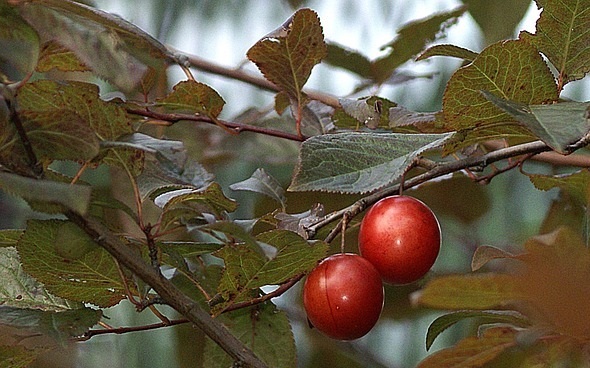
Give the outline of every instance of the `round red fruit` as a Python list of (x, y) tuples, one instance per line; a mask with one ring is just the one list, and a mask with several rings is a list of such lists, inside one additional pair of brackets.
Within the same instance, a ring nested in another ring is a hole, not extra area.
[(375, 266), (385, 282), (392, 284), (404, 284), (413, 282), (423, 277), (430, 269), (434, 263), (439, 253), (441, 241), (441, 234), (439, 222), (433, 212), (422, 202), (412, 197), (404, 196), (391, 196), (382, 199), (372, 206), (366, 214), (361, 223), (359, 233), (359, 253)]
[(382, 282), (380, 274), (370, 262), (356, 254), (345, 253), (331, 256), (325, 259), (308, 275), (303, 288), (303, 302), (310, 324), (329, 337), (340, 340), (351, 340), (359, 338), (368, 333), (378, 321), (383, 305), (384, 295)]

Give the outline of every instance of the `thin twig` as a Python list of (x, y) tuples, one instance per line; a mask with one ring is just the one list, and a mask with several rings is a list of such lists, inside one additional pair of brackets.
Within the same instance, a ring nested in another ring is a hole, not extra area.
[(509, 164), (504, 167), (500, 168), (494, 168), (493, 172), (487, 175), (483, 176), (477, 176), (474, 180), (483, 184), (489, 184), (493, 178), (500, 174), (511, 170), (517, 167), (522, 166), (523, 163), (532, 157), (535, 154), (533, 153), (526, 155), (522, 158), (513, 162), (509, 162)]
[(223, 313), (239, 309), (256, 305), (281, 295), (291, 288), (293, 286), (300, 280), (303, 278), (304, 274), (299, 274), (286, 282), (282, 284), (276, 289), (260, 297), (249, 300), (242, 302), (232, 304), (223, 310)]
[(16, 110), (15, 102), (7, 98), (3, 98), (4, 101), (9, 111), (9, 119), (13, 124), (16, 130), (23, 147), (28, 160), (29, 166), (31, 169), (32, 173), (37, 179), (41, 179), (44, 175), (42, 166), (41, 166), (35, 153), (32, 146), (27, 133), (24, 127), (19, 115)]
[(81, 336), (74, 339), (77, 341), (86, 341), (94, 336), (106, 334), (123, 334), (133, 332), (143, 331), (157, 329), (176, 325), (183, 324), (190, 322), (187, 318), (183, 318), (181, 319), (171, 320), (166, 323), (162, 322), (152, 324), (137, 326), (127, 327), (123, 327), (108, 329), (92, 329), (88, 331)]
[[(586, 168), (590, 167), (590, 155), (586, 154), (573, 154), (565, 155), (552, 151), (543, 152), (532, 157), (532, 160), (547, 163), (558, 166), (565, 166)], [(498, 150), (506, 147), (502, 141), (489, 141), (482, 144), (484, 147), (490, 150)], [(575, 150), (589, 144), (582, 139), (581, 141), (572, 146), (571, 150)]]
[(219, 126), (221, 124), (236, 133), (240, 133), (244, 131), (248, 131), (252, 132), (299, 142), (304, 141), (307, 137), (278, 130), (235, 122), (226, 121), (218, 119), (214, 120), (209, 117), (200, 115), (176, 113), (162, 113), (140, 109), (132, 109), (130, 108), (126, 110), (130, 113), (146, 117), (173, 123), (180, 121), (193, 121), (202, 122)]

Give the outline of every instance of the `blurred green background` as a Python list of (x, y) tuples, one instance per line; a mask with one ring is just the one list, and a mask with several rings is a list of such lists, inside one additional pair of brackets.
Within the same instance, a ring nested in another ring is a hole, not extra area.
[[(371, 58), (379, 56), (381, 46), (395, 38), (396, 30), (404, 23), (461, 5), (460, 1), (443, 0), (399, 1), (367, 0), (282, 1), (254, 0), (94, 0), (98, 8), (118, 14), (173, 47), (228, 67), (242, 67), (254, 72), (255, 66), (245, 63), (246, 51), (260, 38), (283, 23), (297, 7), (310, 7), (318, 12), (327, 39), (360, 51)], [(537, 233), (556, 193), (537, 191), (525, 176), (513, 171), (495, 178), (488, 186), (477, 185), (461, 175), (449, 180), (426, 184), (411, 193), (427, 202), (439, 217), (443, 231), (443, 248), (431, 275), (469, 271), (470, 260), (476, 246), (486, 244), (508, 249), (518, 249), (525, 239)], [(308, 328), (300, 301), (300, 284), (274, 302), (289, 313), (297, 341), (299, 367), (412, 367), (426, 355), (425, 336), (429, 324), (440, 312), (410, 308), (409, 294), (419, 288), (422, 282), (398, 288), (387, 286), (385, 308), (380, 322), (370, 334), (354, 342), (335, 342)], [(171, 138), (183, 138), (194, 157), (206, 164), (229, 195), (241, 202), (236, 218), (251, 218), (273, 209), (271, 204), (255, 194), (229, 191), (228, 185), (247, 178), (257, 167), (263, 167), (287, 186), (291, 177), (297, 147), (277, 139), (244, 134), (239, 137), (220, 137), (215, 127), (202, 127), (181, 123), (165, 132)], [(33, 367), (131, 368), (138, 367), (200, 367), (204, 335), (187, 324), (153, 331), (97, 336), (88, 341), (46, 354)], [(451, 43), (477, 51), (498, 39), (516, 36), (519, 29), (533, 30), (539, 10), (527, 1), (504, 0), (500, 1), (469, 1), (474, 16), (465, 14), (440, 42)], [(402, 69), (412, 74), (435, 73), (433, 77), (362, 92), (364, 95), (376, 93), (412, 110), (433, 111), (440, 109), (445, 82), (460, 63), (456, 59), (434, 58), (427, 62), (405, 64)], [(272, 108), (273, 94), (223, 77), (195, 71), (196, 79), (215, 88), (227, 102), (222, 118), (231, 120), (251, 106), (263, 109)], [(318, 65), (306, 86), (339, 96), (349, 96), (359, 81), (353, 75), (326, 65)], [(358, 197), (307, 193), (289, 193), (288, 208), (290, 212), (303, 212), (317, 202), (323, 203), (328, 211), (349, 205)], [(40, 216), (30, 212), (23, 203), (0, 193), (0, 228), (23, 227), (25, 219)], [(105, 311), (110, 326), (130, 326), (159, 322), (148, 312), (138, 314), (128, 302)], [(461, 323), (443, 333), (432, 347), (432, 351), (445, 347), (473, 332), (468, 323)], [(566, 96), (578, 100), (589, 100), (585, 81), (568, 84)], [(108, 171), (100, 168), (86, 174), (85, 179), (108, 187), (113, 178)], [(355, 251), (356, 228), (354, 224), (347, 238), (349, 250)], [(549, 173), (553, 170), (543, 165), (526, 165), (527, 171)], [(185, 78), (180, 70), (171, 68), (170, 85)], [(162, 308), (167, 316), (174, 317), (174, 311)]]

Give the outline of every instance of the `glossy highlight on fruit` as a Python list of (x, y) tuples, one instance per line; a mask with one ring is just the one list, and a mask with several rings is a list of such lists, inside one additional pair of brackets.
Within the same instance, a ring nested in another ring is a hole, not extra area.
[(430, 269), (434, 263), (439, 253), (441, 241), (441, 234), (439, 222), (433, 212), (422, 202), (412, 197), (406, 196), (390, 196), (380, 200), (369, 209), (362, 221), (359, 232), (359, 249), (360, 255), (372, 263), (377, 269), (385, 282), (392, 284), (404, 284), (413, 282), (423, 277)]
[(351, 340), (359, 338), (368, 333), (378, 321), (383, 305), (384, 295), (381, 277), (373, 265), (363, 258), (355, 254), (344, 253), (331, 256), (325, 259), (308, 275), (303, 288), (303, 301), (308, 319), (313, 326), (326, 335), (332, 338), (342, 340)]

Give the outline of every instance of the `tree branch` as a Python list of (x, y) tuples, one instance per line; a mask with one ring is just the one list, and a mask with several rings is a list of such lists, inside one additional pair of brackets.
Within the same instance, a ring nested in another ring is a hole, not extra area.
[(187, 318), (180, 319), (172, 320), (166, 323), (162, 322), (145, 325), (128, 327), (123, 327), (107, 329), (92, 329), (88, 331), (82, 336), (74, 340), (79, 341), (86, 341), (93, 337), (93, 336), (105, 334), (122, 334), (126, 333), (150, 330), (173, 326), (190, 322)]
[(289, 140), (298, 141), (304, 141), (307, 137), (278, 130), (235, 122), (231, 122), (218, 119), (214, 120), (206, 116), (192, 114), (172, 113), (162, 113), (140, 109), (134, 109), (128, 108), (127, 111), (129, 113), (173, 123), (184, 120), (203, 122), (215, 125), (222, 124), (236, 133), (240, 133), (244, 131), (248, 131)]
[[(485, 167), (492, 163), (505, 159), (527, 154), (537, 154), (543, 152), (551, 151), (551, 148), (541, 141), (535, 141), (492, 151), (484, 155), (467, 157), (461, 160), (453, 161), (437, 165), (424, 173), (408, 179), (403, 184), (404, 189), (411, 188), (432, 179), (465, 169)], [(390, 195), (399, 193), (400, 188), (400, 184), (398, 183), (361, 199), (349, 206), (340, 210), (332, 212), (323, 217), (317, 222), (306, 229), (310, 238), (314, 237), (319, 229), (336, 220), (341, 218), (346, 215), (349, 218), (354, 217), (379, 200)], [(329, 243), (340, 233), (341, 226), (338, 225), (329, 233), (325, 241)]]
[[(548, 152), (543, 152), (536, 155), (532, 158), (532, 160), (546, 163), (554, 165), (561, 166), (582, 167), (585, 168), (590, 167), (590, 155), (584, 154), (575, 154), (565, 155), (555, 152), (552, 151)], [(501, 149), (505, 147), (502, 142), (498, 141), (489, 141), (484, 143), (483, 142), (483, 146), (490, 150), (496, 150)]]
[(262, 368), (267, 366), (253, 352), (238, 339), (223, 325), (215, 320), (194, 301), (179, 290), (174, 284), (164, 277), (148, 264), (131, 249), (99, 222), (93, 219), (82, 216), (69, 210), (65, 215), (88, 234), (94, 241), (105, 249), (124, 266), (153, 288), (164, 301), (193, 323), (215, 342), (235, 360), (247, 367)]
[[(238, 80), (272, 92), (281, 92), (275, 85), (264, 78), (245, 71), (240, 69), (230, 68), (224, 67), (206, 60), (194, 55), (183, 54), (189, 61), (192, 67), (202, 71), (222, 76), (235, 80)], [(336, 97), (314, 90), (305, 89), (302, 91), (308, 95), (311, 99), (319, 101), (329, 106), (336, 108), (340, 107), (340, 103)], [(173, 51), (178, 53), (178, 51), (174, 50)]]
[(257, 298), (238, 303), (232, 304), (223, 310), (223, 313), (239, 309), (256, 305), (264, 302), (270, 299), (280, 296), (288, 290), (303, 278), (304, 274), (300, 274), (293, 277), (286, 282), (280, 285), (277, 289), (272, 291)]

